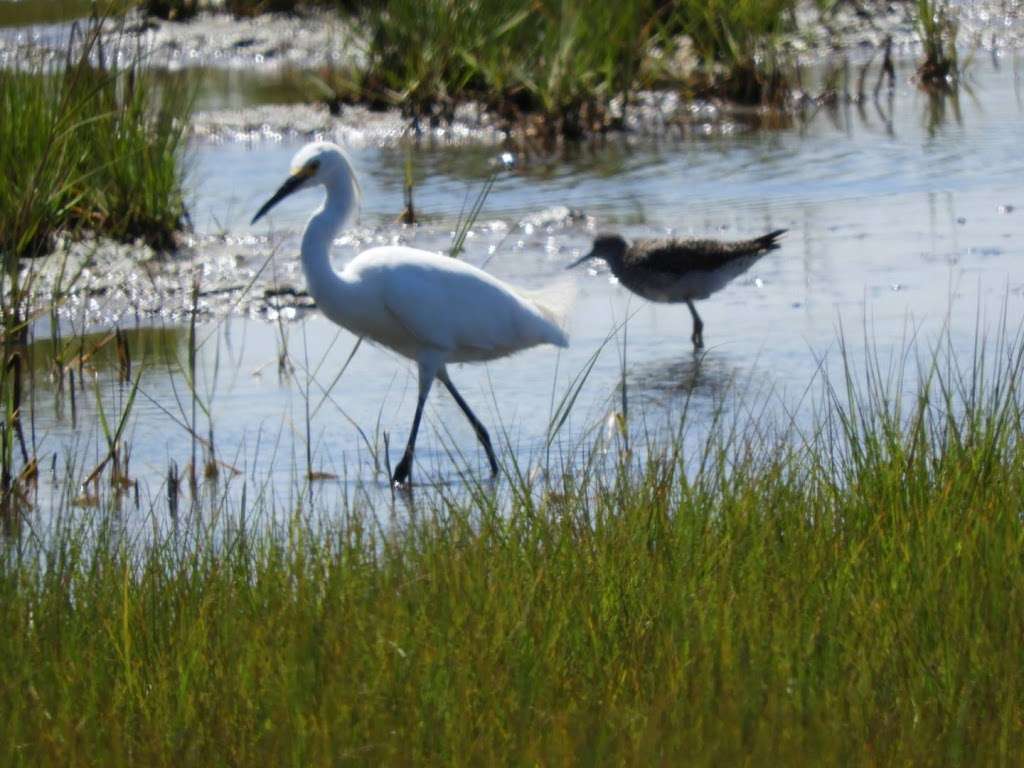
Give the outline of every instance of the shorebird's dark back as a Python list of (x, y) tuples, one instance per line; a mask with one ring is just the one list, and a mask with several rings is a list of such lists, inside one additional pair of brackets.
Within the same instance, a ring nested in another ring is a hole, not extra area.
[(683, 274), (693, 271), (708, 271), (717, 270), (727, 263), (736, 259), (762, 255), (781, 246), (777, 239), (788, 230), (780, 229), (756, 238), (738, 241), (721, 241), (710, 239), (679, 239), (671, 238), (639, 240), (625, 250), (622, 267), (627, 270), (640, 268), (674, 274)]

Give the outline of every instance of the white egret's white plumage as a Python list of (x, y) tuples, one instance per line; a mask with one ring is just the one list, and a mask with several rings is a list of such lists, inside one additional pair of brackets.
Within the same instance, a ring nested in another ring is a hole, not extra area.
[(487, 454), (493, 472), (497, 472), (497, 463), (488, 433), (452, 384), (445, 367), (447, 363), (493, 360), (544, 343), (565, 347), (569, 343), (557, 320), (561, 308), (548, 307), (481, 270), (460, 260), (405, 246), (383, 246), (364, 251), (337, 273), (330, 263), (330, 244), (358, 205), (360, 191), (350, 164), (341, 147), (320, 141), (306, 146), (294, 156), (291, 176), (253, 218), (253, 224), (282, 199), (303, 188), (323, 185), (327, 198), (309, 221), (301, 243), (301, 258), (309, 292), (326, 317), (357, 335), (381, 344), (416, 362), (418, 367), (419, 393), (413, 425), (403, 458), (394, 471), (393, 483), (408, 481), (423, 406), (435, 378), (442, 382), (470, 421)]

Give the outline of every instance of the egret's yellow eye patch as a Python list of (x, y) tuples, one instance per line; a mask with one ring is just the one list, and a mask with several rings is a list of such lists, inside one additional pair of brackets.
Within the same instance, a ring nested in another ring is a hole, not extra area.
[(291, 177), (307, 178), (315, 174), (319, 167), (319, 161), (311, 161), (300, 167), (295, 167), (291, 169)]

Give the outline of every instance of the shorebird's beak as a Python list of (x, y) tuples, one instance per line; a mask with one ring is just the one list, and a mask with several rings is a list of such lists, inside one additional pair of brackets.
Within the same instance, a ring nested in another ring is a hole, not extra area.
[(586, 254), (570, 264), (566, 268), (567, 270), (575, 267), (592, 258), (597, 258), (597, 256), (593, 250), (592, 250)]
[(285, 198), (302, 187), (303, 183), (310, 177), (311, 173), (304, 168), (298, 172), (292, 174), (267, 202), (260, 208), (251, 221), (253, 225), (261, 218), (272, 208)]

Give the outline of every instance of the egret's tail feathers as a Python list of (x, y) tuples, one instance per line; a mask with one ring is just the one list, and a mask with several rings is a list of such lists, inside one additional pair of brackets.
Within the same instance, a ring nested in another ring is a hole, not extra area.
[(519, 289), (519, 293), (552, 325), (552, 335), (548, 342), (565, 348), (569, 343), (567, 330), (568, 320), (576, 295), (576, 282), (570, 278), (563, 278), (541, 288), (533, 290), (527, 290)]

